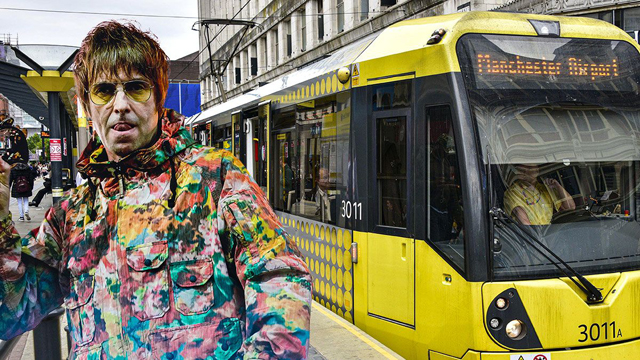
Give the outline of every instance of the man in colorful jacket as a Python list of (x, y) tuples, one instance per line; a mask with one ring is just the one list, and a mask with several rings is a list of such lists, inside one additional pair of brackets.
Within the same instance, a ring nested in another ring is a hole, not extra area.
[(167, 57), (153, 38), (130, 24), (108, 22), (100, 24), (87, 35), (75, 60), (76, 90), (97, 131), (77, 165), (87, 182), (65, 194), (61, 201), (48, 211), (42, 224), (21, 239), (14, 227), (9, 212), (8, 165), (0, 161), (0, 338), (9, 339), (33, 328), (51, 311), (64, 304), (72, 338), (72, 359), (305, 359), (309, 341), (311, 286), (308, 270), (294, 242), (285, 232), (263, 194), (239, 161), (227, 152), (198, 146), (181, 125), (183, 116), (162, 107), (168, 85)]

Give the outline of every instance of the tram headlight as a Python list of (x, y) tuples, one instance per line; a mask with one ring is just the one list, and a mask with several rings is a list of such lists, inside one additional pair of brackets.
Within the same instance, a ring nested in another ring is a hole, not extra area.
[(508, 305), (508, 300), (504, 298), (501, 297), (496, 300), (496, 307), (501, 310), (505, 309)]
[(490, 324), (491, 328), (496, 329), (498, 329), (500, 326), (500, 319), (496, 318), (494, 318), (490, 320)]
[(505, 330), (508, 337), (512, 339), (521, 339), (525, 334), (526, 333), (524, 323), (521, 321), (516, 319), (511, 321), (506, 325)]

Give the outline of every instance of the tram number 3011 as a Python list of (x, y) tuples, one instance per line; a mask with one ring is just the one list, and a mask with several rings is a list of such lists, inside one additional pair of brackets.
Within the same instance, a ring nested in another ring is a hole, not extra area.
[(622, 337), (621, 329), (616, 329), (616, 324), (614, 320), (613, 322), (600, 324), (594, 323), (589, 326), (582, 324), (578, 326), (580, 332), (581, 338), (578, 339), (579, 342), (585, 342), (590, 339), (592, 341), (599, 341), (603, 336), (604, 340), (609, 340), (609, 333), (612, 339)]
[(341, 217), (349, 219), (354, 218), (354, 220), (362, 220), (362, 202), (354, 202), (342, 200), (341, 204), (340, 215)]

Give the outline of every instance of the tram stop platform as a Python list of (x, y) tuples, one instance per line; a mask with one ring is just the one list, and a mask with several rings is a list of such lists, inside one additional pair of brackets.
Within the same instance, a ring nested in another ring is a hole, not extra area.
[(384, 345), (353, 325), (316, 302), (312, 301), (310, 350), (308, 357), (309, 360), (348, 360), (365, 359), (369, 360), (388, 359), (404, 359)]

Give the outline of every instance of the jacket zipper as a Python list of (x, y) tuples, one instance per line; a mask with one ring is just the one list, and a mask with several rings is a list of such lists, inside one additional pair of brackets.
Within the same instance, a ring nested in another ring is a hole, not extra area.
[[(114, 209), (115, 213), (115, 228), (112, 245), (115, 250), (116, 277), (121, 290), (123, 286), (123, 282), (121, 278), (120, 268), (120, 264), (126, 264), (126, 257), (122, 262), (120, 257), (121, 253), (121, 246), (118, 233), (119, 227), (119, 219), (120, 201), (124, 196), (124, 173), (120, 163), (116, 162), (115, 166), (116, 172), (116, 176), (118, 180), (119, 192), (115, 200), (115, 205)], [(130, 352), (129, 348), (130, 344), (124, 330), (122, 320), (120, 326), (120, 332), (122, 344), (122, 350), (124, 351), (124, 355), (128, 358)], [(119, 307), (120, 315), (124, 317), (123, 308), (118, 301), (117, 302)], [(118, 295), (121, 296), (122, 292)]]
[(120, 163), (116, 163), (115, 167), (116, 169), (116, 176), (118, 179), (119, 191), (118, 198), (120, 199), (124, 197), (124, 175)]

